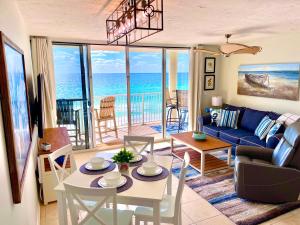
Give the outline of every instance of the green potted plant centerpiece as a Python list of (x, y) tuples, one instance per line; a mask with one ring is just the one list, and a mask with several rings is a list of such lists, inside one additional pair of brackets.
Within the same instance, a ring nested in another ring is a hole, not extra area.
[(134, 158), (134, 154), (133, 153), (129, 151), (124, 147), (125, 148), (121, 148), (120, 152), (119, 152), (112, 157), (114, 163), (117, 163), (119, 170), (120, 171), (127, 171), (129, 168), (129, 162)]

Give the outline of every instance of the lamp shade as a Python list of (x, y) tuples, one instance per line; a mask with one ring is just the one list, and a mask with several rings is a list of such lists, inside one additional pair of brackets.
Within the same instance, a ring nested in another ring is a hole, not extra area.
[(213, 96), (212, 99), (212, 106), (222, 106), (223, 102), (222, 101), (222, 97), (220, 96)]

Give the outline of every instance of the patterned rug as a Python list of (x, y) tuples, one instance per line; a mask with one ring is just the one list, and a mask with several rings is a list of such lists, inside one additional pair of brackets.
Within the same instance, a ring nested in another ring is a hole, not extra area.
[[(300, 201), (276, 205), (251, 202), (237, 197), (234, 189), (233, 172), (233, 167), (209, 173), (205, 177), (201, 177), (199, 172), (190, 166), (187, 173), (186, 184), (212, 205), (236, 224), (241, 225), (256, 225), (279, 216), (292, 210), (300, 207)], [(174, 158), (172, 169), (173, 174), (178, 177), (180, 173), (181, 160), (175, 157)], [(171, 155), (171, 151), (169, 147), (155, 150), (155, 154), (164, 155)], [(224, 152), (218, 152), (213, 155), (223, 160), (226, 160), (227, 154)], [(178, 146), (175, 151), (186, 151), (191, 149), (184, 146)], [(232, 166), (234, 165), (234, 161), (232, 159)]]

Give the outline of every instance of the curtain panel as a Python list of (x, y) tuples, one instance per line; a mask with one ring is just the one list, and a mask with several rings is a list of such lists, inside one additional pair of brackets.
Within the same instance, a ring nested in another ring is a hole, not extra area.
[(189, 130), (194, 130), (192, 131), (198, 130), (197, 122), (197, 118), (201, 115), (202, 104), (203, 88), (203, 81), (202, 77), (203, 77), (204, 66), (203, 57), (204, 59), (203, 53), (199, 52), (196, 52), (191, 49), (190, 52), (190, 59), (189, 90), (189, 98), (188, 96), (189, 102), (188, 106), (189, 108)]
[(51, 128), (55, 126), (56, 115), (55, 88), (54, 69), (53, 65), (52, 44), (51, 40), (45, 37), (31, 37), (31, 45), (32, 57), (33, 71), (36, 85), (36, 79), (39, 73), (44, 74), (45, 85), (44, 92), (44, 107), (45, 105), (44, 112), (44, 117), (45, 119), (44, 124), (45, 128)]

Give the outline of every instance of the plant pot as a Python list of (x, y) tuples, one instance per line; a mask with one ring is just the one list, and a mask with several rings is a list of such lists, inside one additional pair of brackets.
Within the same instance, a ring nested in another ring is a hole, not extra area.
[(118, 168), (120, 172), (124, 172), (128, 171), (129, 167), (129, 163), (118, 163), (117, 166), (118, 164)]

